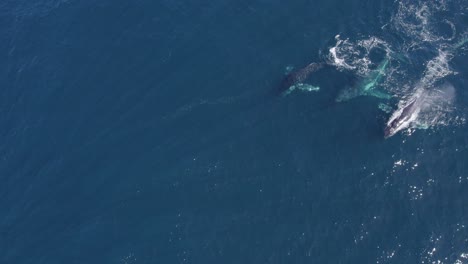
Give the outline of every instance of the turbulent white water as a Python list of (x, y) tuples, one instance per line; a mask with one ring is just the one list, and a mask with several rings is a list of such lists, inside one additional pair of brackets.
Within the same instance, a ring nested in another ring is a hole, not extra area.
[[(463, 16), (459, 9), (463, 5), (462, 1), (453, 0), (415, 1), (404, 0), (395, 2), (396, 10), (388, 23), (382, 27), (382, 35), (378, 37), (374, 36), (353, 40), (336, 35), (336, 45), (330, 48), (327, 57), (328, 62), (339, 70), (351, 72), (369, 83), (364, 83), (353, 91), (345, 90), (339, 95), (353, 94), (376, 96), (384, 92), (390, 94), (399, 101), (390, 119), (389, 124), (397, 116), (402, 113), (404, 108), (416, 100), (417, 106), (399, 130), (429, 128), (440, 125), (457, 124), (464, 119), (451, 114), (456, 109), (453, 105), (455, 94), (455, 88), (446, 82), (446, 78), (457, 73), (450, 64), (451, 60), (456, 57), (465, 50), (468, 39), (466, 29), (457, 25), (456, 21), (460, 20), (458, 16)], [(378, 66), (387, 61), (389, 66), (383, 69)], [(369, 77), (379, 75), (378, 81)], [(375, 93), (369, 92), (375, 89), (383, 92)]]
[(382, 40), (376, 37), (371, 37), (367, 39), (360, 40), (353, 42), (348, 39), (341, 39), (340, 35), (335, 35), (336, 45), (329, 50), (328, 62), (341, 70), (350, 70), (359, 76), (364, 77), (369, 74), (372, 70), (376, 68), (379, 63), (379, 61), (372, 60), (372, 54), (380, 51), (388, 58), (392, 52), (389, 44)]

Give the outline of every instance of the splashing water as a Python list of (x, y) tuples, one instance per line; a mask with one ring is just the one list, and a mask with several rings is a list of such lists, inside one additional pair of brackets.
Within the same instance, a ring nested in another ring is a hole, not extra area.
[[(408, 115), (398, 127), (397, 132), (406, 129), (426, 129), (440, 125), (457, 124), (453, 121), (460, 118), (451, 115), (455, 108), (453, 104), (456, 89), (444, 79), (457, 73), (450, 65), (450, 61), (458, 55), (468, 41), (467, 32), (457, 33), (462, 27), (453, 21), (459, 21), (460, 12), (456, 12), (462, 2), (456, 0), (450, 1), (415, 1), (403, 0), (396, 3), (396, 10), (387, 25), (383, 26), (382, 36), (378, 37), (372, 36), (358, 40), (343, 39), (340, 34), (335, 37), (336, 45), (330, 48), (327, 58), (328, 62), (339, 70), (351, 72), (361, 79), (358, 86), (345, 89), (340, 93), (336, 101), (341, 102), (362, 95), (369, 95), (388, 100), (392, 95), (399, 100), (398, 105), (388, 121), (387, 127), (402, 115)], [(382, 102), (379, 108), (389, 112), (389, 107), (382, 108)], [(429, 58), (424, 61), (420, 58)]]

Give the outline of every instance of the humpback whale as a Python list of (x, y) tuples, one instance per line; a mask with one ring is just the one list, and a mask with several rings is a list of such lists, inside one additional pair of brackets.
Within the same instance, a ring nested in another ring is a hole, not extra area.
[(310, 74), (324, 67), (326, 63), (311, 63), (309, 64), (303, 68), (297, 70), (293, 70), (293, 71), (287, 74), (281, 82), (279, 86), (275, 91), (275, 94), (283, 94), (291, 87), (297, 85), (301, 85), (303, 81), (305, 81)]
[(384, 59), (379, 65), (376, 70), (375, 70), (368, 76), (360, 82), (358, 86), (348, 89), (343, 90), (336, 99), (337, 102), (341, 102), (349, 100), (362, 95), (367, 96), (372, 96), (383, 99), (388, 99), (392, 96), (382, 91), (375, 89), (379, 84), (381, 80), (385, 74), (385, 71), (389, 63), (389, 59)]

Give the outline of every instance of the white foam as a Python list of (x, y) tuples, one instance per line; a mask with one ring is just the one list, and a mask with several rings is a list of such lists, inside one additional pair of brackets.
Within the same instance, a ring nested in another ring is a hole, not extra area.
[[(447, 7), (442, 1), (418, 1), (404, 0), (399, 2), (397, 13), (392, 18), (392, 24), (398, 33), (402, 33), (406, 37), (410, 39), (410, 45), (413, 46), (419, 42), (427, 42), (431, 43), (443, 40), (449, 40), (442, 36), (437, 32), (436, 25), (440, 22), (449, 24), (454, 32), (455, 30), (452, 22), (447, 19), (444, 20), (436, 19), (434, 15), (439, 12), (445, 11)], [(452, 38), (454, 34), (452, 31)]]
[[(382, 59), (381, 53), (390, 63), (378, 85), (396, 98), (400, 97), (400, 103), (390, 119), (389, 123), (402, 113), (403, 109), (411, 103), (416, 101), (417, 105), (399, 125), (400, 130), (409, 129), (410, 130), (435, 127), (439, 125), (458, 124), (465, 122), (465, 117), (459, 116), (453, 117), (453, 99), (455, 95), (454, 88), (449, 84), (442, 84), (447, 77), (456, 74), (456, 70), (451, 67), (450, 63), (453, 58), (467, 50), (468, 32), (459, 22), (465, 15), (460, 7), (466, 0), (396, 0), (396, 9), (389, 22), (382, 27), (383, 31), (379, 37), (371, 36), (352, 40), (337, 35), (335, 45), (329, 49), (328, 59), (330, 64), (335, 66), (340, 70), (350, 72), (364, 80), (376, 70)], [(349, 89), (342, 92), (341, 95), (353, 94), (353, 90)], [(377, 59), (370, 55), (377, 54)], [(420, 61), (424, 58), (431, 58), (424, 61)], [(388, 110), (380, 105), (379, 107)]]
[(383, 40), (376, 37), (371, 37), (353, 42), (349, 41), (349, 39), (341, 39), (339, 35), (335, 36), (336, 42), (335, 46), (330, 48), (328, 57), (329, 63), (341, 70), (346, 70), (351, 71), (360, 76), (364, 77), (381, 62), (379, 61), (372, 61), (370, 54), (375, 50), (382, 50), (388, 58), (392, 52), (390, 45)]
[(421, 81), (424, 85), (428, 87), (433, 85), (436, 81), (449, 75), (453, 73), (450, 68), (449, 63), (453, 56), (450, 52), (442, 50), (438, 50), (439, 54), (433, 59), (427, 62), (426, 67), (423, 78), (422, 77)]
[(338, 69), (342, 68), (350, 70), (354, 69), (355, 67), (348, 65), (343, 57), (339, 57), (342, 55), (340, 54), (345, 54), (347, 53), (343, 53), (340, 47), (343, 43), (346, 45), (346, 40), (344, 41), (340, 39), (340, 35), (336, 35), (335, 38), (337, 42), (335, 46), (329, 49), (329, 54), (330, 54), (329, 58), (331, 59), (331, 64), (335, 65)]

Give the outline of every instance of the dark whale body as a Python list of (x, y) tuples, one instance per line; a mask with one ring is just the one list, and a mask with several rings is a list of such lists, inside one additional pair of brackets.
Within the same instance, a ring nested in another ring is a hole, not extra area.
[(314, 72), (324, 67), (326, 63), (310, 63), (310, 64), (303, 68), (293, 71), (285, 76), (281, 82), (279, 86), (275, 91), (275, 94), (281, 94), (288, 90), (290, 87), (296, 84), (301, 83), (306, 80), (309, 75)]

